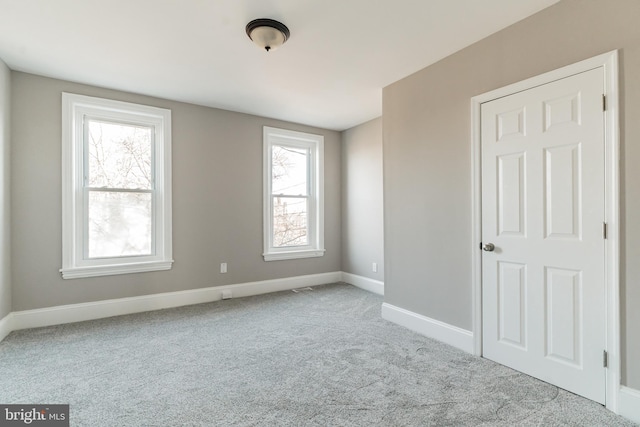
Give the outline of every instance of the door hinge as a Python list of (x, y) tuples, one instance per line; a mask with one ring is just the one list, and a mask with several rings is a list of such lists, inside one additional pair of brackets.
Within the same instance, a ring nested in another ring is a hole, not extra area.
[(602, 97), (602, 105), (603, 111), (606, 111), (606, 95), (603, 94)]
[(608, 366), (608, 352), (605, 350), (603, 350), (603, 367), (607, 368)]
[(605, 222), (603, 222), (603, 238), (606, 239), (607, 239), (608, 232), (607, 227), (607, 223)]

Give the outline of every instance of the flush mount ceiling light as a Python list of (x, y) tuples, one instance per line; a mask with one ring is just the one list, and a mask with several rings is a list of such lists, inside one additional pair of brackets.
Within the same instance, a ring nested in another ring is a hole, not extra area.
[(268, 52), (268, 51), (276, 49), (287, 41), (290, 35), (289, 29), (283, 24), (277, 21), (270, 19), (255, 19), (247, 24), (246, 28), (246, 32), (249, 37), (254, 43)]

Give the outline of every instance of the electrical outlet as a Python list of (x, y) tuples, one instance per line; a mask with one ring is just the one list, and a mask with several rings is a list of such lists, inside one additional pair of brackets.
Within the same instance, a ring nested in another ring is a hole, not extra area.
[(373, 272), (377, 272), (378, 270), (378, 268), (377, 263), (373, 262), (372, 265), (372, 270)]
[(227, 263), (221, 263), (220, 266), (220, 273), (227, 273)]

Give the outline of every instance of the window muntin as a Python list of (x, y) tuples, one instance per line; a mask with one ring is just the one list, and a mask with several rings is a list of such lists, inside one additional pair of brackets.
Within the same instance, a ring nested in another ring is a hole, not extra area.
[(170, 142), (170, 110), (64, 93), (63, 98), (63, 269), (63, 278), (87, 277), (113, 274), (171, 269)]
[(323, 238), (323, 142), (322, 136), (265, 127), (264, 131), (265, 157), (265, 211), (264, 215), (265, 241), (264, 258), (268, 261), (272, 260), (319, 256), (324, 255)]

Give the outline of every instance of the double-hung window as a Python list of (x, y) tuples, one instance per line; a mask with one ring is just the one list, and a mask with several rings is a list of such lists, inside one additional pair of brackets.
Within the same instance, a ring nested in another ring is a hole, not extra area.
[(316, 135), (268, 127), (264, 127), (264, 251), (263, 256), (266, 261), (323, 256), (324, 252), (323, 217), (323, 184), (323, 152), (324, 136)]
[(171, 227), (171, 112), (165, 109), (72, 94), (62, 93), (63, 119), (63, 171), (63, 263), (61, 271), (64, 279), (171, 269), (172, 262)]

